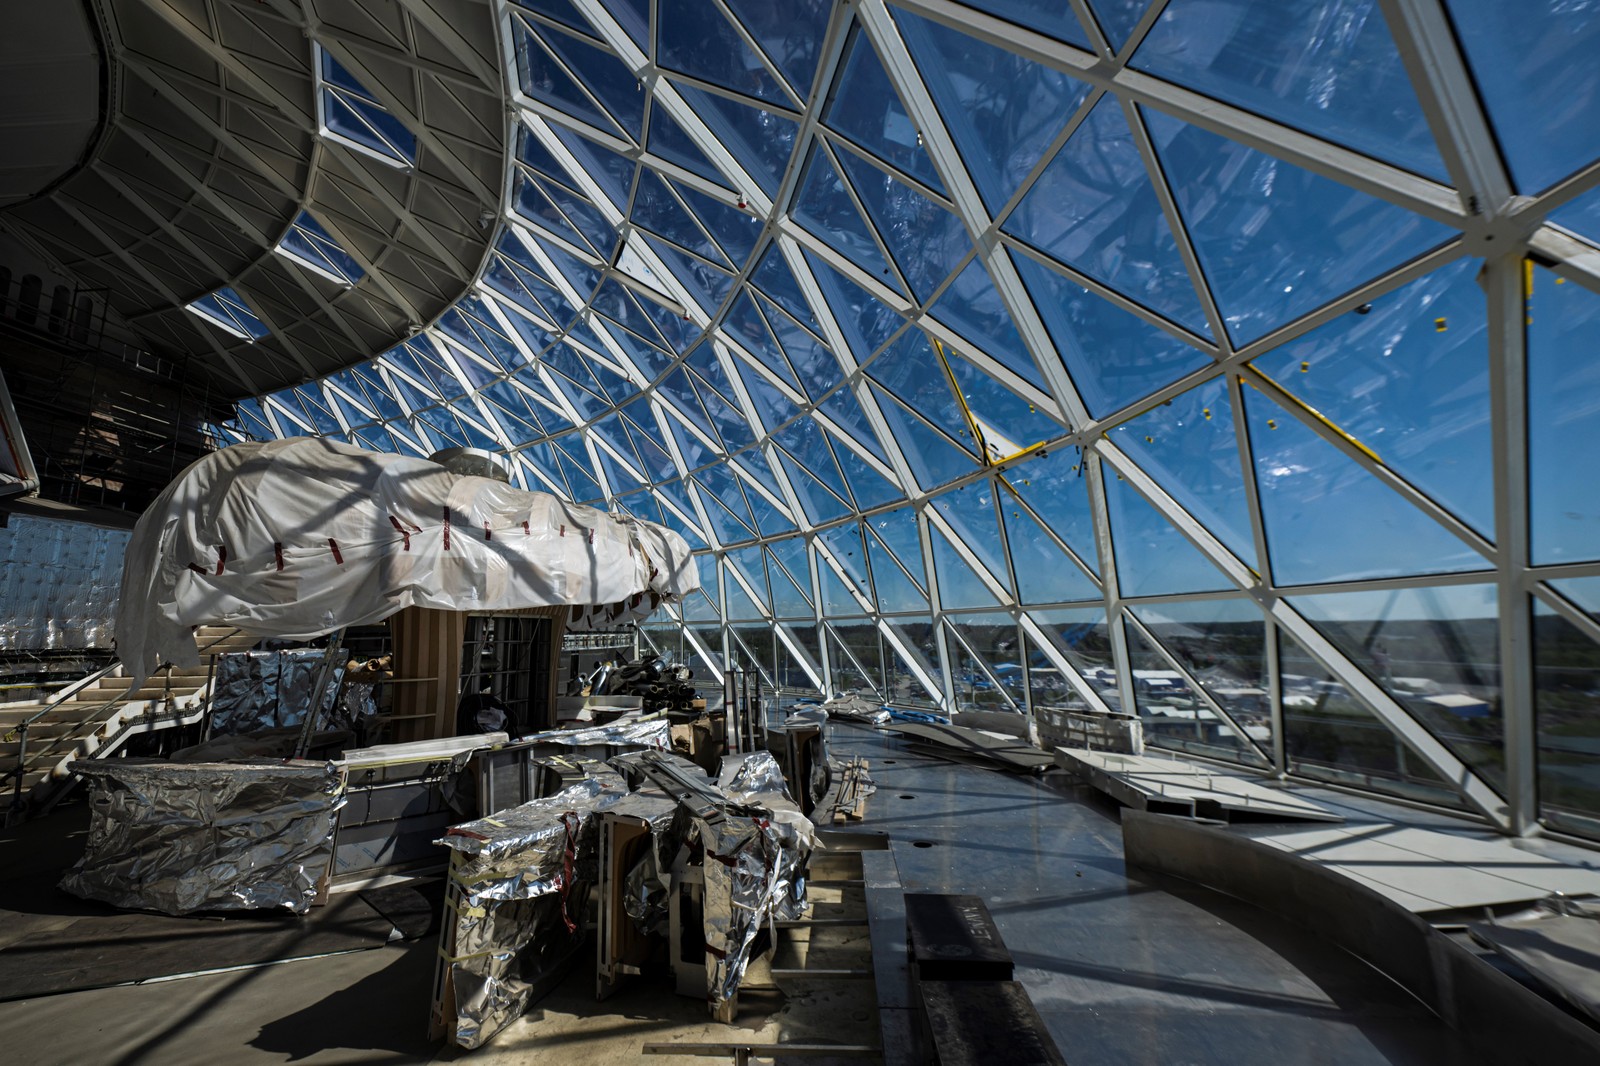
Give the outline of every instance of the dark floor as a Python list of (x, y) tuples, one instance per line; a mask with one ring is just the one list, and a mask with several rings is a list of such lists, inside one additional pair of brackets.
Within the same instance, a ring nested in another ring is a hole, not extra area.
[[(1475, 1062), (1440, 1023), (1385, 977), (1307, 932), (1216, 893), (1124, 868), (1117, 809), (1094, 792), (918, 756), (876, 732), (841, 725), (832, 728), (834, 751), (867, 756), (878, 787), (863, 827), (889, 833), (894, 864), (904, 889), (975, 893), (985, 898), (1031, 995), (1064, 1055), (1075, 1066), (1426, 1063)], [(428, 1061), (439, 1051), (421, 1040), (435, 945), (427, 941), (218, 974), (0, 1002), (0, 1061), (47, 1064), (256, 1063), (379, 1063)], [(0, 973), (7, 953), (28, 950), (31, 927), (79, 904), (44, 883), (81, 849), (81, 816), (65, 809), (45, 821), (0, 834), (0, 906), (13, 910), (0, 925)], [(493, 1044), (470, 1056), (486, 1063), (501, 1058)], [(519, 1040), (515, 1060), (527, 1061), (533, 1045)], [(205, 969), (206, 950), (199, 948), (192, 969)]]
[(932, 760), (905, 751), (880, 734), (838, 725), (832, 733), (831, 751), (867, 756), (877, 787), (865, 825), (886, 830), (905, 891), (958, 891), (983, 896), (1018, 966), (1018, 974), (1072, 1066), (1291, 1063), (1452, 1063), (1478, 1061), (1410, 995), (1357, 959), (1304, 931), (1242, 903), (1189, 884), (1125, 868), (1116, 807), (1092, 791)]

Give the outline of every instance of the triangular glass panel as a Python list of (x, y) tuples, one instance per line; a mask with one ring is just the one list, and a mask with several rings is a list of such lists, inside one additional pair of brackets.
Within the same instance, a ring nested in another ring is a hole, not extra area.
[[(511, 20), (521, 89), (530, 96), (554, 107), (569, 115), (608, 130), (626, 132), (586, 95), (553, 58), (541, 40), (541, 35), (533, 31), (525, 20), (513, 16)], [(571, 50), (575, 52), (584, 47), (574, 44)]]
[(1005, 223), (1004, 230), (1200, 335), (1208, 335), (1205, 318), (1152, 183), (1116, 96), (1107, 95), (1092, 109)]
[(983, 450), (995, 461), (1007, 459), (1028, 448), (1060, 436), (1065, 431), (1061, 425), (1038, 411), (1033, 403), (1015, 394), (974, 363), (947, 348), (948, 362), (962, 397), (975, 422), (982, 437)]
[(778, 104), (788, 104), (788, 98), (753, 50), (715, 6), (686, 0), (656, 0), (657, 62), (662, 66), (727, 89)]
[(995, 481), (985, 480), (976, 481), (936, 498), (930, 505), (930, 517), (935, 513), (949, 525), (958, 540), (968, 548), (1002, 587), (1012, 589), (1012, 583), (1008, 563), (1000, 537), (999, 521), (994, 506)]
[(999, 612), (945, 616), (945, 622), (955, 698), (960, 708), (1014, 713), (1022, 696), (1023, 671), (1018, 660), (1017, 625), (1009, 616)]
[[(1103, 608), (1069, 608), (1043, 611), (1030, 611), (1029, 615), (1043, 630), (1053, 649), (1058, 652), (1113, 710), (1120, 709), (1120, 699), (1117, 689), (1117, 674), (1106, 613)], [(1069, 681), (1059, 676), (1054, 660), (1038, 648), (1033, 648), (1029, 664), (1035, 690), (1042, 688), (1052, 693), (1052, 701), (1075, 700)]]
[(550, 49), (563, 60), (584, 85), (590, 89), (606, 108), (617, 125), (636, 142), (641, 138), (645, 93), (639, 80), (615, 54), (582, 40), (558, 32), (544, 31), (543, 36)]
[(808, 395), (815, 396), (825, 393), (842, 379), (844, 372), (836, 356), (806, 328), (762, 297), (757, 300), (762, 307), (780, 345)]
[[(864, 521), (873, 584), (879, 612), (887, 613), (914, 611), (927, 611), (929, 605), (926, 593), (897, 562), (893, 553), (886, 546), (876, 530), (895, 522), (898, 515), (900, 521), (910, 520), (913, 540), (916, 536), (914, 512), (907, 510), (872, 516)], [(923, 570), (919, 546), (910, 564), (914, 573), (921, 575)]]
[[(1455, 231), (1437, 222), (1147, 108), (1142, 114), (1229, 333), (1237, 345), (1247, 343), (1455, 236)], [(1238, 220), (1248, 217), (1252, 223), (1243, 228)]]
[(940, 637), (931, 617), (898, 616), (888, 621), (890, 628), (902, 640), (910, 655), (918, 660), (934, 687), (930, 690), (893, 639), (887, 637), (883, 640), (886, 698), (901, 706), (936, 708), (942, 705), (944, 676), (939, 651)]
[(1256, 745), (1266, 752), (1272, 751), (1272, 718), (1266, 666), (1266, 634), (1263, 613), (1253, 602), (1242, 599), (1214, 599), (1201, 601), (1138, 605), (1132, 611), (1161, 646), (1174, 657)]
[[(937, 577), (940, 605), (946, 610), (953, 609), (996, 606), (1000, 601), (936, 525), (930, 524), (928, 530), (932, 545), (934, 565)], [(1007, 580), (1002, 572), (999, 576), (1003, 584)]]
[(1226, 380), (1218, 376), (1111, 430), (1108, 439), (1136, 461), (1140, 467), (1237, 556), (1257, 570), (1246, 488)]
[(1504, 787), (1504, 746), (1496, 586), (1489, 584), (1399, 589), (1293, 597), (1287, 601), (1448, 748), (1498, 788)]
[(674, 83), (679, 92), (712, 131), (768, 195), (774, 195), (793, 151), (798, 127), (795, 119), (788, 114), (738, 103), (726, 97), (679, 83)]
[(1099, 588), (1055, 541), (1019, 500), (1009, 492), (1003, 490), (998, 497), (1018, 586), (1019, 599), (1024, 605), (1101, 599), (1102, 594)]
[(1491, 432), (1486, 302), (1476, 279), (1482, 260), (1462, 259), (1339, 317), (1254, 361), (1251, 365), (1377, 453), (1382, 462), (1491, 538), (1494, 534), (1493, 483), (1484, 473), (1491, 468)]
[(805, 258), (823, 294), (826, 304), (844, 332), (858, 362), (866, 359), (904, 323), (904, 318), (880, 300), (875, 298), (808, 250)]
[(932, 161), (924, 150), (921, 134), (905, 109), (866, 34), (858, 29), (852, 36), (841, 75), (822, 118), (825, 124), (848, 137), (866, 151), (918, 179), (942, 195), (945, 191)]
[(681, 197), (692, 215), (696, 216), (722, 248), (725, 256), (737, 266), (742, 265), (752, 253), (763, 227), (762, 219), (752, 212), (735, 208), (686, 185), (668, 183)]
[(902, 498), (905, 494), (899, 486), (882, 475), (842, 442), (833, 441), (833, 451), (853, 497), (858, 511), (866, 510)]
[(517, 150), (517, 162), (537, 170), (544, 176), (560, 183), (570, 183), (572, 179), (567, 170), (551, 152), (542, 139), (525, 126), (521, 126), (518, 131)]
[(809, 520), (814, 523), (826, 522), (843, 516), (851, 512), (851, 505), (828, 489), (813, 473), (811, 469), (801, 465), (787, 452), (780, 449), (779, 459), (790, 481), (791, 487), (799, 498)]
[(517, 4), (547, 16), (554, 20), (574, 29), (590, 34), (594, 32), (589, 23), (577, 10), (570, 0), (516, 0)]
[(1600, 244), (1600, 188), (1596, 188), (1575, 198), (1551, 212), (1547, 219), (1551, 223), (1562, 227), (1592, 244)]
[(1582, 577), (1580, 578), (1560, 579), (1549, 581), (1550, 586), (1591, 616), (1600, 619), (1600, 577)]
[(928, 489), (972, 472), (978, 464), (974, 457), (915, 416), (888, 392), (874, 385), (872, 391), (890, 429), (920, 485)]
[(976, 457), (980, 449), (968, 421), (951, 389), (948, 377), (933, 350), (928, 337), (920, 329), (910, 328), (866, 366), (866, 370), (876, 383), (891, 391), (904, 403), (938, 426)]
[(1253, 387), (1244, 391), (1246, 416), (1255, 463), (1255, 472), (1275, 585), (1289, 585), (1487, 569), (1491, 563)]
[(732, 265), (672, 194), (665, 181), (647, 168), (641, 174), (635, 190), (630, 217), (634, 223), (665, 239), (711, 260), (731, 267)]
[[(756, 605), (739, 580), (729, 574), (725, 583), (726, 591), (726, 617), (730, 620), (760, 620), (766, 617), (765, 613)], [(758, 569), (756, 580), (760, 580)]]
[(729, 470), (725, 464), (707, 468), (699, 473), (696, 479), (701, 485), (708, 492), (743, 525), (754, 531), (756, 526), (743, 493), (738, 477)]
[(733, 286), (735, 278), (701, 259), (679, 252), (672, 246), (656, 238), (646, 236), (646, 242), (706, 313), (715, 314)]
[(1012, 319), (983, 263), (975, 257), (938, 299), (931, 312), (934, 317), (948, 324), (990, 356), (1025, 379), (1043, 388), (1044, 379), (1017, 331)]
[(847, 433), (853, 439), (864, 446), (882, 461), (888, 461), (882, 445), (861, 407), (853, 387), (847, 387), (836, 390), (819, 405), (819, 410)]
[(1168, 519), (1106, 464), (1103, 468), (1106, 502), (1110, 517), (1120, 594), (1125, 597), (1209, 591), (1230, 590), (1235, 586)]
[(834, 5), (831, 0), (789, 0), (778, 13), (769, 3), (750, 0), (728, 0), (729, 7), (772, 59), (799, 96), (808, 96), (817, 67), (819, 52)]
[[(1072, 12), (1071, 5), (1054, 0), (989, 0), (983, 7), (986, 12), (1086, 50), (1090, 48), (1089, 39), (1084, 29)], [(905, 13), (895, 8), (895, 18), (905, 20)]]
[(820, 141), (812, 153), (791, 212), (795, 219), (861, 268), (882, 278), (884, 284), (897, 289), (901, 287), (870, 230)]
[(771, 242), (756, 269), (751, 276), (751, 281), (767, 296), (794, 316), (798, 321), (812, 329), (818, 328), (815, 316), (803, 295), (776, 242)]
[(1600, 156), (1600, 115), (1578, 102), (1593, 99), (1600, 88), (1600, 73), (1589, 59), (1600, 44), (1600, 21), (1591, 7), (1561, 3), (1502, 4), (1489, 0), (1446, 0), (1452, 26), (1459, 39), (1476, 89), (1486, 107), (1499, 145), (1520, 193), (1536, 194)]
[[(767, 546), (770, 560), (778, 563), (786, 572), (800, 591), (806, 607), (800, 613), (809, 615), (811, 611), (812, 596), (809, 557), (805, 540), (797, 536), (769, 542)], [(775, 588), (778, 570), (773, 570)]]
[(718, 543), (723, 544), (739, 543), (754, 539), (757, 534), (752, 526), (739, 519), (713, 493), (701, 486), (700, 498)]
[(1170, 334), (1023, 255), (1012, 257), (1086, 407), (1095, 418), (1107, 416), (1211, 362), (1204, 354)]
[[(817, 556), (818, 575), (822, 585), (824, 617), (866, 613), (862, 603), (872, 603), (863, 546), (857, 523), (848, 523), (819, 533), (819, 543), (826, 544), (832, 555), (832, 562), (824, 553)], [(852, 589), (860, 592), (859, 600)]]
[[(809, 593), (805, 590), (782, 568), (778, 566), (774, 558), (769, 558), (769, 576), (773, 599), (773, 609), (776, 616), (782, 618), (807, 618), (813, 615)], [(809, 576), (805, 580), (809, 585)]]
[(1527, 388), (1531, 551), (1535, 564), (1580, 562), (1600, 558), (1600, 509), (1593, 472), (1581, 458), (1600, 454), (1600, 365), (1593, 356), (1600, 341), (1600, 297), (1582, 286), (1552, 275), (1547, 269), (1527, 267)]
[(1119, 52), (1145, 12), (1151, 5), (1151, 0), (1089, 0), (1090, 7), (1096, 21), (1107, 39), (1113, 53)]
[(746, 290), (739, 293), (723, 321), (723, 328), (742, 344), (744, 348), (803, 395), (800, 383), (772, 334), (752, 295)]
[(1232, 18), (1218, 24), (1215, 10), (1201, 0), (1172, 0), (1138, 48), (1131, 65), (1191, 89), (1297, 127), (1312, 134), (1446, 183), (1450, 180), (1379, 4), (1354, 0), (1324, 5), (1317, 14), (1264, 0), (1247, 0), (1233, 8)]
[(741, 359), (735, 359), (747, 392), (766, 432), (770, 432), (799, 413), (799, 409), (765, 377)]
[(742, 659), (743, 668), (756, 670), (761, 674), (763, 685), (775, 685), (773, 644), (774, 636), (770, 625), (745, 625), (729, 628), (730, 647), (734, 652), (736, 659)]
[(843, 169), (918, 300), (927, 301), (973, 247), (961, 220), (953, 213), (844, 149), (838, 152)]
[[(907, 45), (991, 212), (998, 212), (1027, 175), (1049, 143), (1080, 106), (1091, 87), (1008, 50), (979, 40), (939, 23), (897, 10), (895, 15)], [(1071, 13), (1062, 9), (1065, 22), (1073, 22)]]
[(1218, 715), (1198, 698), (1180, 672), (1145, 639), (1136, 625), (1128, 621), (1125, 626), (1134, 682), (1134, 692), (1146, 745), (1259, 766), (1267, 761)]
[(1450, 807), (1462, 807), (1461, 797), (1426, 762), (1409, 749), (1372, 710), (1340, 683), (1286, 631), (1279, 629), (1285, 748), (1292, 774)]
[(830, 661), (834, 694), (858, 690), (876, 693), (882, 688), (882, 655), (877, 628), (873, 623), (864, 621), (855, 623), (831, 623), (823, 627), (829, 634)]
[(674, 163), (719, 185), (728, 185), (728, 179), (712, 164), (678, 123), (657, 103), (651, 107), (648, 151)]

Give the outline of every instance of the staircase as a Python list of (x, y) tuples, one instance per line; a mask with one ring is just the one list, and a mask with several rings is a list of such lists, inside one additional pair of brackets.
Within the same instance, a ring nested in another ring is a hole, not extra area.
[(204, 713), (211, 656), (250, 649), (258, 639), (229, 626), (201, 626), (194, 633), (202, 664), (193, 668), (168, 667), (154, 673), (135, 691), (120, 662), (64, 690), (52, 703), (0, 709), (0, 778), (4, 793), (13, 795), (12, 805), (38, 808), (69, 776), (65, 767), (73, 758), (108, 757), (132, 734), (192, 724)]

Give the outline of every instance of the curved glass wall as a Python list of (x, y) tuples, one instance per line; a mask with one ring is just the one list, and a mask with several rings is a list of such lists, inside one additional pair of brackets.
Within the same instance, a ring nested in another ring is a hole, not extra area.
[(700, 550), (703, 592), (644, 627), (648, 641), (709, 673), (744, 664), (788, 691), (866, 691), (895, 704), (1047, 715), (1079, 707), (1139, 714), (1152, 744), (1464, 808), (1517, 831), (1541, 817), (1580, 833), (1600, 823), (1600, 529), (1587, 461), (1600, 443), (1599, 131), (1589, 44), (1600, 36), (1600, 8), (1546, 0), (1520, 6), (1511, 23), (1490, 0), (1242, 0), (1070, 5), (710, 0), (503, 0), (495, 4), (521, 128), (494, 256), (470, 296), (411, 341), (322, 381), (241, 403), (224, 440), (316, 433), (416, 455), (459, 443), (508, 453), (520, 485), (669, 524)]

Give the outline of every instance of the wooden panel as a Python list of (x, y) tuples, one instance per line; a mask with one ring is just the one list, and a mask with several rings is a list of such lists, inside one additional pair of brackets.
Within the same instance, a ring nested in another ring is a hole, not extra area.
[(396, 684), (392, 688), (393, 740), (399, 742), (454, 736), (466, 615), (460, 612), (408, 607), (390, 618)]

